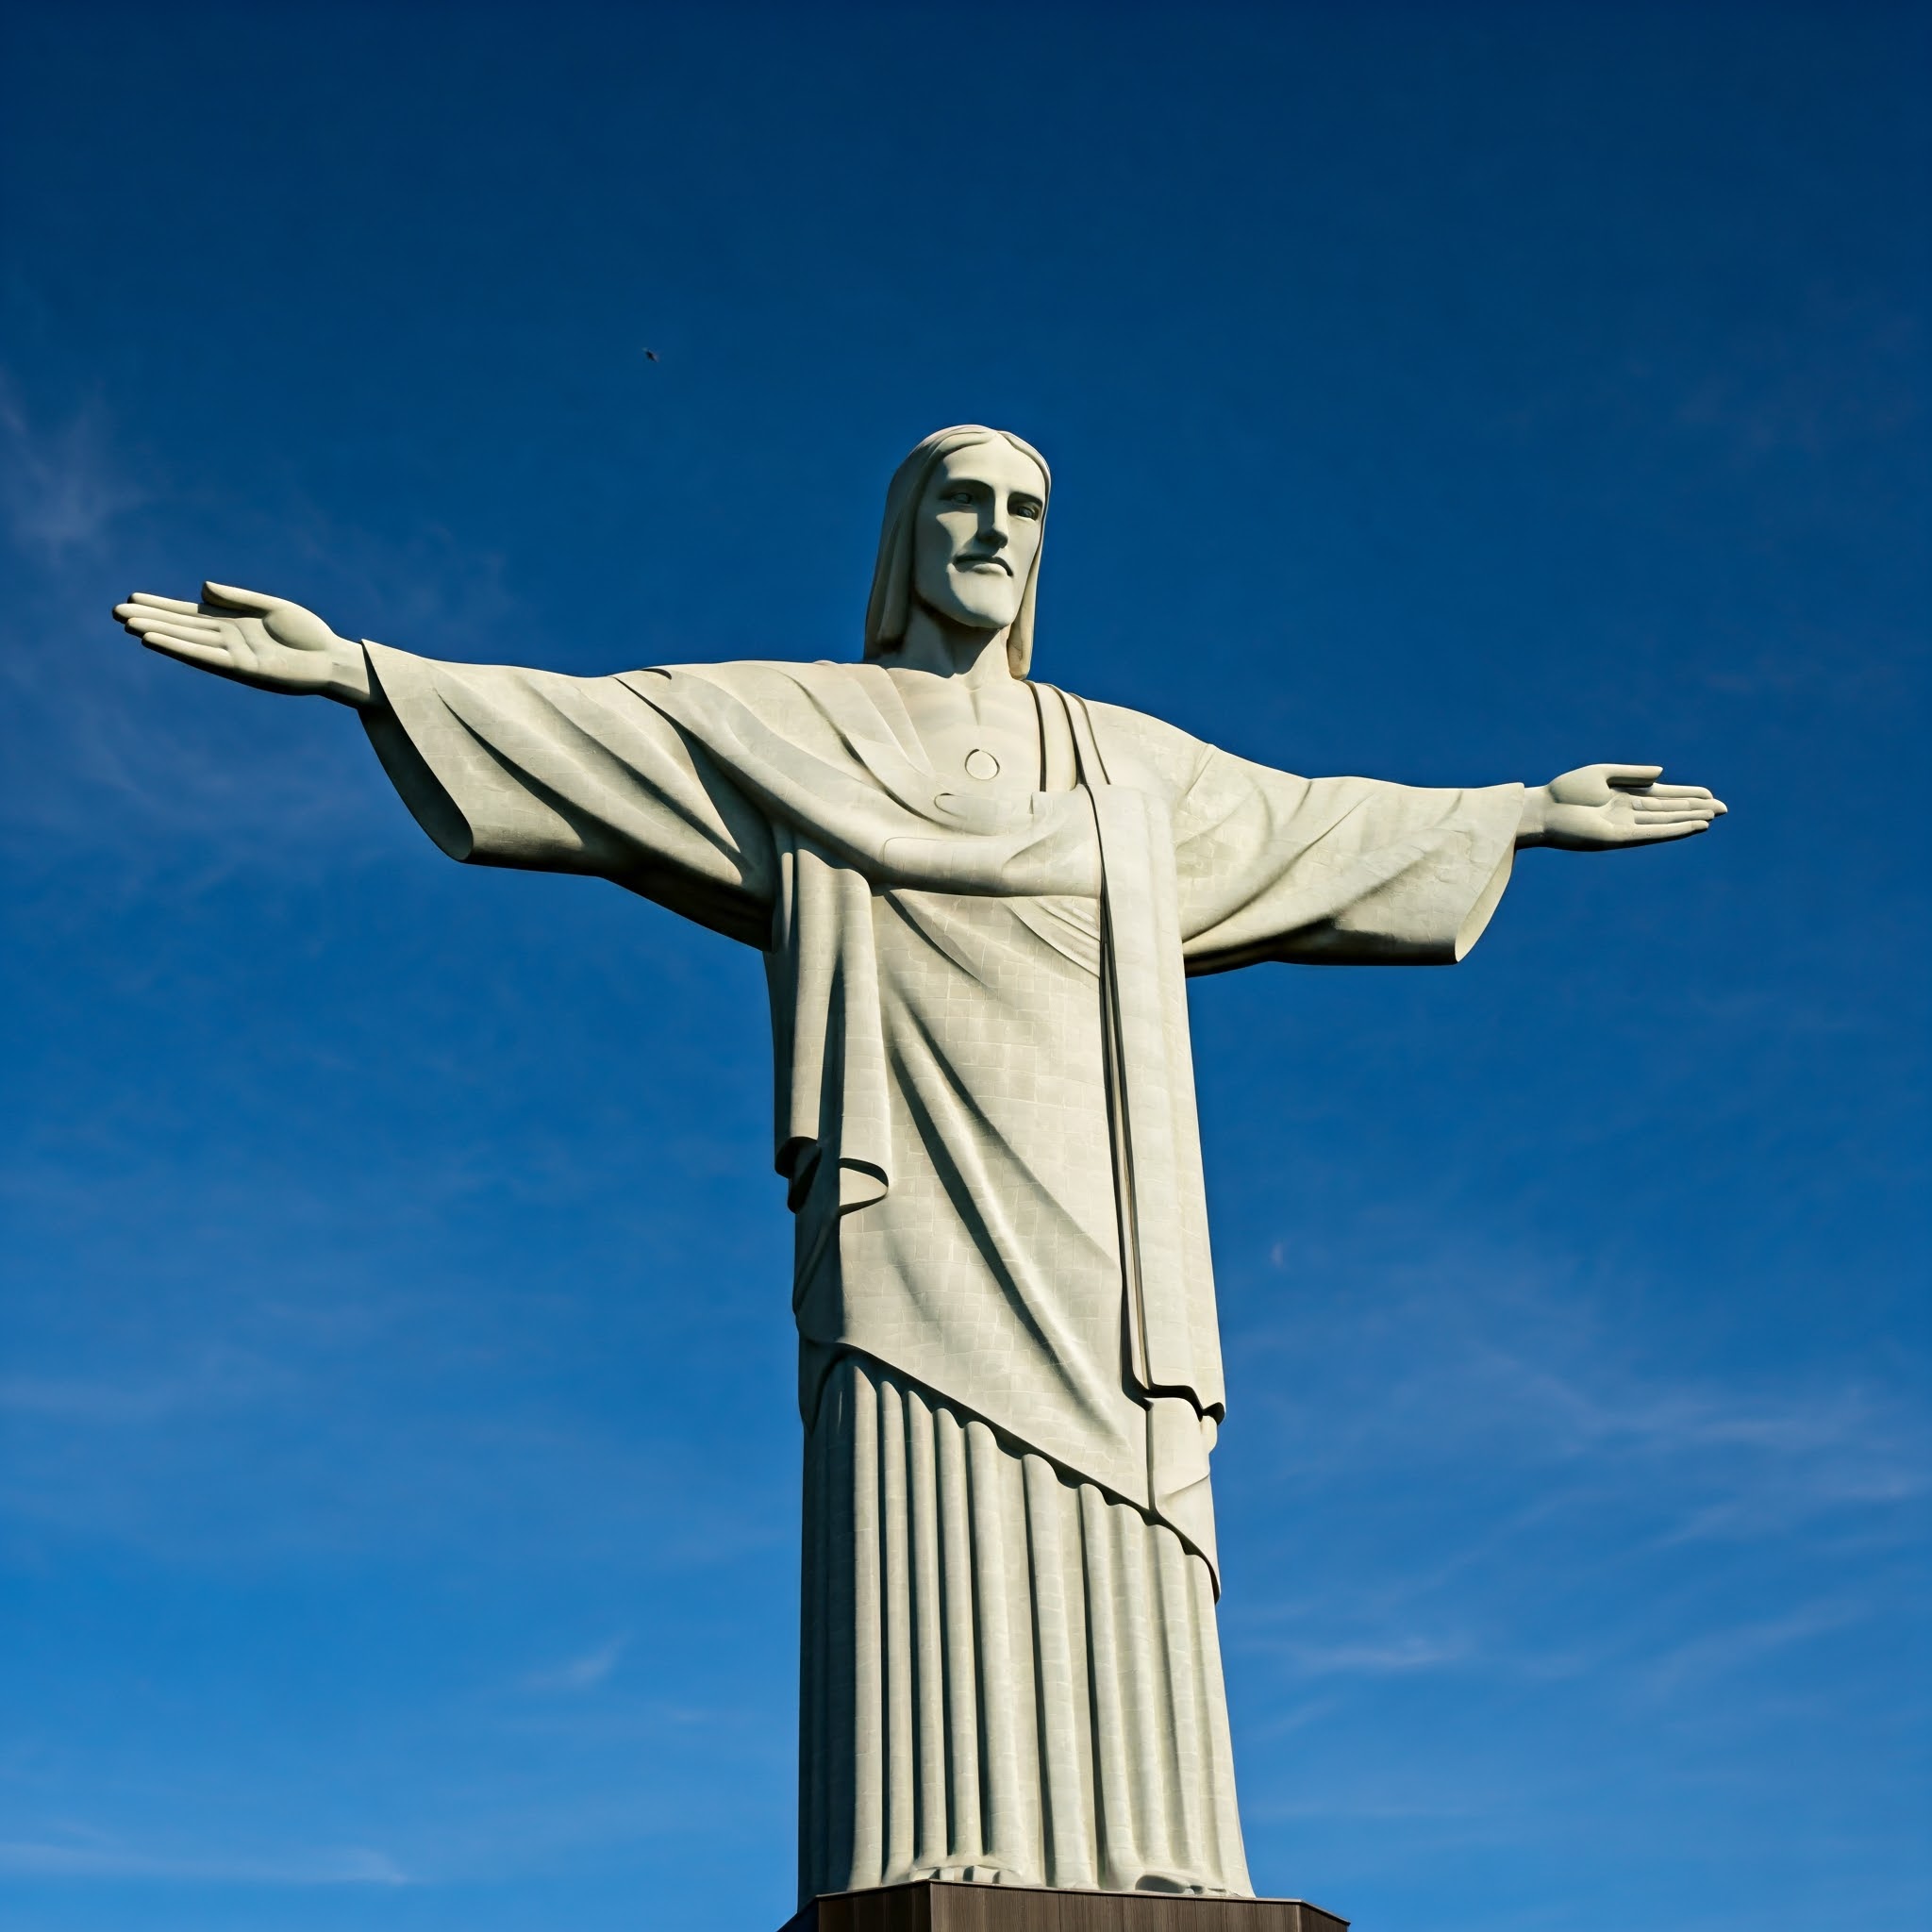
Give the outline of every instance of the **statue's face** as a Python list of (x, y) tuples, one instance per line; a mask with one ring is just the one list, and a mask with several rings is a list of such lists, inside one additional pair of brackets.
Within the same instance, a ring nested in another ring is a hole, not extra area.
[(973, 629), (994, 631), (1008, 627), (1016, 618), (1041, 543), (1046, 485), (1038, 464), (1002, 439), (951, 452), (935, 469), (918, 507), (914, 538), (914, 586), (917, 597), (939, 616)]

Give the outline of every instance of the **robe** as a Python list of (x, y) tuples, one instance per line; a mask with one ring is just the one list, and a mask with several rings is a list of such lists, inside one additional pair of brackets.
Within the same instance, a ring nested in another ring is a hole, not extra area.
[(1220, 1584), (1208, 1462), (1225, 1407), (1188, 1032), (1185, 977), (1257, 962), (1452, 963), (1479, 935), (1507, 881), (1522, 788), (1420, 789), (1354, 778), (1305, 779), (1233, 757), (1153, 718), (1036, 685), (1041, 763), (1030, 796), (991, 798), (934, 772), (888, 671), (874, 665), (735, 662), (594, 677), (441, 663), (368, 646), (382, 702), (362, 714), (382, 764), (425, 832), (458, 860), (604, 876), (765, 954), (775, 1054), (775, 1158), (795, 1219), (794, 1300), (807, 1441), (800, 1897), (931, 1874), (1014, 1883), (1246, 1894), (1213, 1609)]

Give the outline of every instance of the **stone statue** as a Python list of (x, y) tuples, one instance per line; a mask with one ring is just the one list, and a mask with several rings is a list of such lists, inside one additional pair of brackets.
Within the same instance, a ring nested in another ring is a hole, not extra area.
[(1262, 962), (1450, 964), (1476, 941), (1524, 845), (1602, 851), (1701, 834), (1725, 807), (1648, 766), (1593, 764), (1536, 788), (1421, 789), (1355, 778), (1305, 779), (1225, 754), (1156, 719), (1028, 680), (1049, 468), (1020, 437), (969, 425), (928, 436), (891, 479), (859, 663), (736, 662), (590, 676), (440, 662), (344, 638), (290, 601), (209, 583), (199, 604), (138, 593), (114, 613), (145, 646), (264, 691), (327, 695), (358, 709), (382, 766), (428, 836), (458, 860), (606, 877), (765, 955), (774, 1039), (777, 1161), (794, 1215), (804, 1474), (800, 1898), (925, 1877), (1061, 1888), (1249, 1896), (1214, 1616), (1219, 1585), (1208, 1462), (1224, 1406), (1190, 1051), (1186, 977)]

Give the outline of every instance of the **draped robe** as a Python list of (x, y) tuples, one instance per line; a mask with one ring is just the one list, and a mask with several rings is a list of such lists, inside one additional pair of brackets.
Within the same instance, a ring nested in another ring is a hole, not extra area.
[(800, 1896), (934, 1874), (1011, 1883), (1247, 1893), (1212, 1608), (1219, 1584), (1208, 1458), (1225, 1410), (1189, 1044), (1185, 977), (1270, 959), (1319, 963), (1452, 963), (1479, 936), (1507, 880), (1522, 789), (1429, 790), (1353, 778), (1307, 780), (1230, 756), (1151, 717), (1034, 685), (1042, 755), (1031, 796), (994, 798), (935, 773), (888, 672), (876, 665), (734, 663), (591, 677), (436, 662), (369, 645), (382, 702), (362, 714), (383, 765), (425, 832), (458, 860), (604, 876), (765, 954), (775, 1050), (775, 1159), (796, 1218), (795, 1305), (807, 1449)]

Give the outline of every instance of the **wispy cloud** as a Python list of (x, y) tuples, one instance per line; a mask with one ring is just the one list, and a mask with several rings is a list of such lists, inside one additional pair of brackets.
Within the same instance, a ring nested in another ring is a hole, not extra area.
[[(1932, 1487), (1925, 1420), (1906, 1388), (1883, 1381), (1869, 1358), (1851, 1374), (1806, 1363), (1724, 1373), (1644, 1357), (1579, 1266), (1438, 1243), (1424, 1261), (1378, 1268), (1350, 1256), (1347, 1295), (1302, 1297), (1295, 1312), (1240, 1334), (1234, 1352), (1255, 1390), (1241, 1409), (1247, 1447), (1275, 1465), (1263, 1481), (1267, 1526), (1255, 1541), (1255, 1476), (1229, 1458), (1236, 1559), (1266, 1570), (1269, 1553), (1294, 1554), (1294, 1588), (1265, 1599), (1250, 1585), (1230, 1592), (1225, 1626), (1231, 1652), (1274, 1676), (1285, 1708), (1325, 1698), (1320, 1727), (1424, 1695), (1435, 1708), (1451, 1676), (1520, 1687), (1584, 1707), (1700, 1709), (1714, 1723), (1742, 1722), (1735, 1678), (1757, 1673), (1750, 1711), (1784, 1678), (1829, 1682), (1856, 1625), (1896, 1627), (1919, 1502)], [(1320, 1544), (1319, 1587), (1307, 1580), (1302, 1551)]]
[(604, 1683), (613, 1673), (629, 1642), (629, 1633), (621, 1633), (585, 1653), (530, 1674), (525, 1680), (525, 1689), (540, 1692), (581, 1692)]
[(23, 1876), (117, 1879), (135, 1877), (198, 1883), (302, 1887), (354, 1885), (399, 1887), (413, 1881), (387, 1853), (367, 1847), (348, 1847), (261, 1855), (221, 1855), (159, 1851), (101, 1835), (77, 1832), (59, 1838), (0, 1840), (0, 1874)]
[(1243, 1813), (1251, 1820), (1274, 1822), (1346, 1819), (1356, 1821), (1424, 1820), (1453, 1820), (1485, 1816), (1483, 1807), (1468, 1802), (1437, 1801), (1401, 1802), (1378, 1797), (1336, 1796), (1301, 1802), (1282, 1802), (1242, 1806)]
[(246, 1406), (291, 1390), (292, 1375), (258, 1357), (224, 1348), (207, 1351), (200, 1359), (178, 1373), (123, 1378), (20, 1374), (0, 1379), (0, 1414), (68, 1424), (114, 1427), (143, 1426), (192, 1412)]
[(1800, 1607), (1784, 1616), (1711, 1630), (1681, 1645), (1652, 1663), (1644, 1673), (1648, 1690), (1657, 1698), (1669, 1697), (1693, 1681), (1700, 1682), (1728, 1671), (1746, 1667), (1781, 1651), (1863, 1621), (1870, 1607), (1840, 1598), (1828, 1598)]
[(1777, 1536), (1822, 1513), (1907, 1502), (1924, 1493), (1932, 1477), (1924, 1425), (1890, 1395), (1855, 1383), (1823, 1384), (1806, 1377), (1756, 1388), (1642, 1373), (1612, 1359), (1555, 1361), (1491, 1346), (1477, 1346), (1464, 1357), (1461, 1380), (1480, 1391), (1478, 1433), (1489, 1439), (1513, 1427), (1523, 1449), (1557, 1460), (1651, 1482), (1670, 1519), (1657, 1533), (1663, 1543)]
[[(1892, 1508), (1932, 1490), (1932, 1430), (1897, 1388), (1799, 1368), (1765, 1374), (1700, 1375), (1638, 1360), (1574, 1269), (1560, 1260), (1438, 1250), (1428, 1263), (1389, 1272), (1313, 1320), (1265, 1324), (1241, 1337), (1243, 1356), (1319, 1361), (1336, 1398), (1320, 1412), (1323, 1461), (1358, 1473), (1463, 1464), (1491, 1473), (1512, 1466), (1642, 1500), (1656, 1544), (1781, 1537), (1817, 1520)], [(1293, 1404), (1259, 1391), (1295, 1441), (1307, 1425)]]
[(341, 629), (458, 658), (544, 655), (530, 640), (532, 618), (505, 586), (502, 559), (429, 523), (397, 536), (371, 531), (287, 481), (238, 490), (232, 477), (197, 468), (192, 455), (142, 469), (119, 442), (108, 407), (97, 398), (42, 397), (0, 367), (0, 551), (14, 554), (19, 580), (0, 633), (0, 683), (8, 689), (8, 773), (0, 827), (38, 858), (105, 846), (147, 873), (166, 867), (174, 894), (190, 897), (241, 865), (325, 868), (356, 858), (374, 838), (412, 836), (348, 717), (328, 707), (286, 704), (158, 663), (116, 631), (108, 607), (135, 588), (193, 597), (203, 575), (259, 584), (264, 552), (277, 559), (262, 588), (311, 603)]
[(1273, 1646), (1289, 1659), (1302, 1675), (1314, 1677), (1342, 1675), (1383, 1675), (1442, 1669), (1464, 1661), (1470, 1656), (1470, 1645), (1463, 1641), (1448, 1641), (1409, 1635), (1386, 1641), (1327, 1644), (1288, 1642)]
[(0, 512), (9, 540), (18, 549), (50, 562), (59, 562), (69, 553), (97, 545), (117, 517), (139, 505), (144, 497), (114, 453), (105, 408), (91, 401), (55, 425), (33, 424), (11, 383), (0, 373)]

